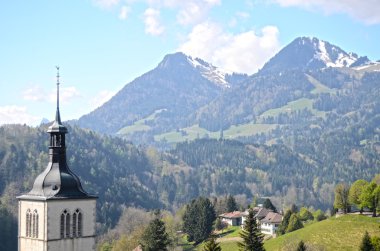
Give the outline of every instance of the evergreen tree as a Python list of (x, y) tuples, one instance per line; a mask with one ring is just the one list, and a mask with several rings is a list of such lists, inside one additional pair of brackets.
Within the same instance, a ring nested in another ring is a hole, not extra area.
[(251, 208), (253, 208), (257, 206), (258, 205), (257, 200), (257, 196), (254, 196), (253, 200), (251, 204)]
[(291, 210), (287, 210), (284, 216), (282, 221), (277, 230), (277, 234), (280, 235), (282, 235), (286, 233), (286, 230), (288, 226), (291, 215), (292, 215), (292, 211)]
[(263, 204), (263, 207), (269, 209), (270, 209), (274, 212), (278, 212), (277, 211), (275, 207), (272, 203), (269, 198), (266, 198)]
[(254, 213), (252, 209), (250, 209), (242, 230), (240, 233), (240, 237), (244, 240), (243, 241), (238, 243), (239, 250), (244, 251), (261, 251), (265, 250), (263, 246), (263, 236), (260, 231), (258, 224), (255, 218), (254, 217)]
[(231, 195), (230, 194), (227, 198), (226, 205), (227, 212), (231, 212), (239, 210), (238, 209), (238, 208), (235, 198)]
[(17, 250), (17, 219), (13, 217), (13, 216), (5, 206), (0, 204), (0, 250)]
[(304, 242), (302, 240), (298, 243), (296, 251), (306, 251), (307, 249), (307, 248)]
[(211, 236), (207, 241), (204, 246), (203, 251), (221, 251), (221, 248), (218, 242), (216, 242), (216, 238), (213, 236)]
[(150, 222), (148, 226), (145, 230), (143, 234), (141, 239), (141, 243), (140, 243), (144, 251), (166, 251), (171, 242), (168, 234), (166, 231), (165, 224), (160, 218), (160, 212), (158, 209), (155, 213), (155, 218)]
[(360, 247), (360, 251), (372, 251), (373, 249), (373, 248), (370, 237), (367, 231), (366, 231), (362, 239), (362, 241)]
[(301, 228), (303, 228), (303, 224), (302, 223), (298, 217), (295, 213), (293, 213), (290, 218), (289, 221), (289, 223), (287, 227), (285, 232), (287, 233), (297, 230)]
[(192, 201), (186, 208), (183, 218), (183, 230), (187, 235), (188, 241), (193, 241), (197, 244), (203, 241), (208, 238), (208, 237), (212, 231), (213, 224), (216, 218), (215, 212), (213, 207), (209, 199), (201, 197), (197, 199)]
[(293, 204), (292, 204), (290, 208), (291, 213), (297, 213), (298, 212), (298, 208), (297, 205)]

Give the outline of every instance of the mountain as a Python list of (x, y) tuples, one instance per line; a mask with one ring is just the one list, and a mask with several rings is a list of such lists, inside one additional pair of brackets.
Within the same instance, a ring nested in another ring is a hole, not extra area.
[[(104, 133), (115, 134), (125, 127), (133, 125), (136, 121), (143, 120), (144, 128), (161, 131), (185, 126), (187, 117), (194, 111), (207, 104), (227, 89), (237, 84), (239, 78), (244, 78), (244, 75), (234, 74), (230, 72), (226, 72), (198, 58), (193, 58), (182, 53), (169, 54), (160, 62), (156, 68), (139, 77), (127, 85), (121, 90), (109, 101), (89, 114), (83, 116), (75, 123), (82, 127), (92, 129)], [(154, 122), (148, 123), (154, 118)]]
[(167, 55), (157, 67), (128, 84), (108, 102), (94, 111), (82, 117), (76, 122), (79, 126), (122, 137), (137, 143), (150, 144), (160, 147), (167, 147), (175, 143), (202, 138), (217, 138), (224, 137), (229, 139), (250, 140), (259, 140), (264, 143), (285, 140), (289, 135), (282, 135), (280, 131), (298, 130), (302, 126), (306, 131), (310, 127), (324, 128), (336, 131), (344, 129), (347, 125), (337, 126), (346, 114), (362, 114), (371, 111), (368, 107), (378, 104), (375, 94), (380, 90), (376, 83), (379, 78), (380, 63), (370, 61), (367, 57), (347, 52), (335, 45), (317, 38), (300, 37), (296, 39), (271, 58), (258, 73), (250, 76), (225, 71), (201, 59), (178, 53)]
[(366, 57), (360, 57), (354, 53), (347, 53), (339, 47), (317, 38), (305, 37), (301, 37), (296, 39), (280, 51), (280, 52), (268, 61), (260, 71), (261, 74), (275, 72), (280, 72), (284, 70), (297, 69), (306, 70), (304, 69), (313, 70), (329, 67), (351, 67), (358, 66), (370, 63), (370, 60)]

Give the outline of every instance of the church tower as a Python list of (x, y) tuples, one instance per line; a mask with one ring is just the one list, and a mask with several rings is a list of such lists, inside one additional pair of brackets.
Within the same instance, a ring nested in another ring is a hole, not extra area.
[(83, 189), (79, 178), (69, 169), (66, 159), (66, 147), (65, 136), (68, 130), (61, 122), (59, 107), (59, 67), (57, 67), (57, 107), (55, 120), (51, 126), (47, 130), (50, 136), (49, 153), (49, 162), (45, 170), (37, 176), (32, 189), (29, 193), (19, 196), (18, 209), (18, 232), (18, 251), (91, 251), (95, 249), (96, 201), (98, 197), (87, 194)]

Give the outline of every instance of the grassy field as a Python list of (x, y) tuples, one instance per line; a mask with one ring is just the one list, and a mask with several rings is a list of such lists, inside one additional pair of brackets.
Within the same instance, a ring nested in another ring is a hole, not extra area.
[(364, 232), (367, 231), (372, 235), (380, 236), (380, 218), (375, 218), (357, 215), (348, 215), (335, 218), (331, 218), (308, 226), (304, 228), (277, 238), (272, 239), (265, 242), (265, 249), (268, 251), (282, 250), (282, 247), (297, 243), (302, 240), (306, 243), (316, 246), (323, 247), (325, 251), (334, 250), (358, 250)]
[(137, 121), (133, 124), (129, 126), (127, 126), (121, 129), (117, 132), (117, 134), (122, 135), (130, 134), (135, 132), (142, 131), (147, 131), (151, 129), (151, 128), (144, 123), (147, 121), (149, 121), (155, 119), (156, 115), (162, 112), (165, 109), (159, 109), (161, 110), (156, 110), (155, 112), (148, 116), (142, 119)]
[[(330, 251), (342, 250), (347, 251), (355, 251), (359, 250), (359, 246), (363, 235), (365, 231), (368, 231), (371, 236), (380, 236), (380, 217), (374, 218), (366, 216), (356, 215), (345, 215), (337, 218), (333, 217), (326, 220), (308, 225), (301, 229), (276, 238), (272, 238), (264, 242), (264, 246), (266, 251), (294, 250), (294, 246), (301, 240), (319, 250)], [(222, 236), (218, 240), (223, 251), (234, 251), (238, 250), (237, 242), (239, 241), (239, 235), (240, 227), (230, 227), (219, 234)], [(203, 250), (203, 243), (195, 247), (187, 243), (185, 239), (183, 239), (182, 249), (189, 251), (199, 251)]]
[(332, 94), (336, 93), (336, 90), (330, 88), (324, 85), (320, 82), (314, 78), (309, 75), (306, 74), (307, 77), (311, 84), (312, 83), (314, 86), (316, 88), (311, 91), (312, 94), (328, 93)]
[(315, 116), (323, 117), (325, 116), (325, 112), (319, 111), (315, 109), (312, 107), (313, 103), (313, 99), (304, 98), (300, 98), (300, 99), (293, 101), (289, 102), (285, 105), (281, 107), (268, 110), (261, 114), (260, 117), (266, 117), (270, 116), (275, 117), (281, 113), (289, 113), (293, 111), (301, 110), (306, 109), (310, 110)]
[[(220, 132), (211, 132), (205, 129), (201, 128), (197, 125), (194, 125), (190, 127), (184, 128), (180, 131), (174, 131), (158, 135), (155, 136), (155, 140), (158, 141), (165, 139), (168, 143), (175, 143), (182, 142), (188, 140), (193, 140), (197, 138), (201, 138), (206, 137), (218, 139), (220, 136)], [(254, 135), (261, 132), (265, 133), (273, 129), (278, 125), (274, 124), (257, 124), (247, 123), (249, 124), (244, 124), (236, 126), (232, 126), (226, 130), (223, 131), (224, 139), (231, 139), (242, 136), (249, 136)]]

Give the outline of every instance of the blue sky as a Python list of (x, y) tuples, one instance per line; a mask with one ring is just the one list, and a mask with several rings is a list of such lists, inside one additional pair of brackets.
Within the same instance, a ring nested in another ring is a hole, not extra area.
[(229, 70), (251, 74), (255, 72), (270, 58), (295, 38), (301, 36), (313, 36), (330, 42), (349, 52), (355, 52), (367, 56), (372, 60), (380, 60), (380, 4), (375, 0), (308, 0), (272, 0), (266, 1), (252, 0), (122, 0), (14, 0), (0, 2), (0, 123), (24, 123), (35, 126), (44, 118), (53, 119), (55, 108), (55, 66), (59, 65), (61, 69), (61, 114), (64, 120), (77, 118), (93, 110), (111, 97), (126, 84), (142, 74), (154, 68), (166, 54), (182, 50), (187, 54), (198, 57)]

